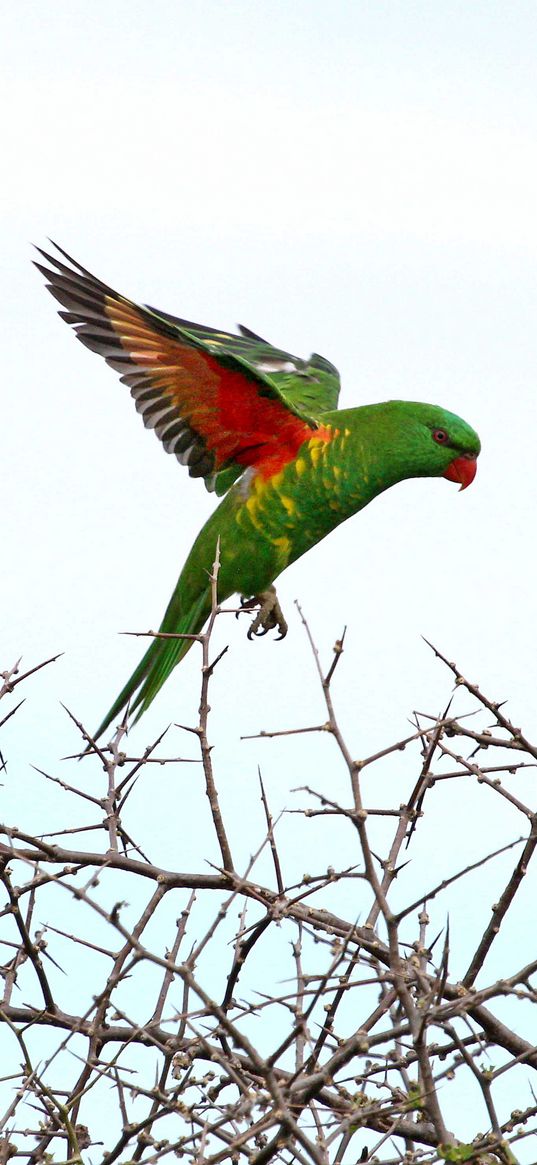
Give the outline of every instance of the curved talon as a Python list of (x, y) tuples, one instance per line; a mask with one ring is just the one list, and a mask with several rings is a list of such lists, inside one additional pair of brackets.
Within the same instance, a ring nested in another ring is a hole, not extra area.
[(235, 617), (238, 621), (240, 614), (247, 610), (251, 609), (251, 600), (249, 600), (244, 596), (240, 596), (240, 605), (235, 612)]
[(277, 630), (281, 633), (276, 637), (279, 641), (286, 636), (288, 628), (278, 600), (275, 588), (271, 585), (267, 590), (251, 598), (241, 598), (241, 610), (252, 610), (256, 605), (260, 608), (247, 633), (247, 637), (250, 641), (254, 637), (266, 635), (270, 630)]

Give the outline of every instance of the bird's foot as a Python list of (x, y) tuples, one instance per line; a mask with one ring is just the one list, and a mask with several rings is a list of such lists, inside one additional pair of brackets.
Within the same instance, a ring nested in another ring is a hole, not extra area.
[(259, 610), (248, 631), (247, 636), (250, 641), (254, 636), (263, 635), (276, 628), (279, 632), (278, 639), (282, 639), (287, 635), (288, 626), (282, 612), (274, 586), (270, 586), (267, 590), (251, 598), (241, 598), (241, 610), (249, 611), (259, 606)]

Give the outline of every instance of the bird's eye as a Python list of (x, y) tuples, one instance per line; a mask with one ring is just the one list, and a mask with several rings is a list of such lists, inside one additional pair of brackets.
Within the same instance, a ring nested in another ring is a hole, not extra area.
[(446, 444), (448, 441), (448, 436), (447, 432), (443, 429), (435, 429), (432, 434), (433, 438), (437, 443), (442, 444)]

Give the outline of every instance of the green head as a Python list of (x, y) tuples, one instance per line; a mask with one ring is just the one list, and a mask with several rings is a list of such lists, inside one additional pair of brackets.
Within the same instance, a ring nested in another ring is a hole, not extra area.
[(424, 403), (394, 400), (326, 415), (326, 419), (340, 428), (347, 427), (354, 432), (359, 443), (360, 455), (367, 468), (371, 481), (376, 480), (375, 493), (406, 478), (443, 476), (460, 484), (461, 489), (466, 488), (475, 478), (477, 456), (480, 451), (480, 441), (475, 431), (460, 417), (438, 406)]
[(399, 431), (399, 444), (407, 462), (407, 476), (442, 476), (459, 484), (462, 490), (473, 482), (476, 471), (476, 462), (481, 446), (477, 433), (460, 417), (438, 406), (415, 402), (393, 401), (387, 403), (385, 407), (397, 424)]

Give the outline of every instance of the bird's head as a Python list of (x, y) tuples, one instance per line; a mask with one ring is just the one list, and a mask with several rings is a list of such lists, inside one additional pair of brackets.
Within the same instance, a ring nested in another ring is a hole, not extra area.
[(412, 467), (412, 476), (441, 476), (460, 485), (463, 490), (473, 482), (476, 472), (477, 460), (481, 447), (477, 433), (460, 417), (438, 406), (413, 402), (389, 402), (399, 414), (400, 430), (403, 444), (407, 445), (407, 451)]

